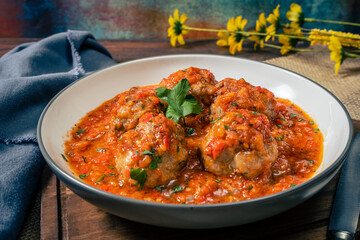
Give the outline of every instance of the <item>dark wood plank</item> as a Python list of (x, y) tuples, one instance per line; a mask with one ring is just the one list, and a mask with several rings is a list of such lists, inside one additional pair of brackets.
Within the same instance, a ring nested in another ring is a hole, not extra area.
[(41, 211), (41, 216), (40, 225), (41, 231), (40, 235), (41, 239), (45, 240), (58, 239), (59, 230), (58, 227), (58, 210), (57, 179), (48, 166), (45, 166), (43, 171), (41, 183), (42, 192)]

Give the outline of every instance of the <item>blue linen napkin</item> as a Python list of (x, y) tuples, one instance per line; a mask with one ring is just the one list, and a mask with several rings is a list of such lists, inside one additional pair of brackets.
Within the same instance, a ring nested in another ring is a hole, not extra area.
[(42, 110), (55, 94), (71, 82), (93, 71), (115, 64), (109, 52), (95, 40), (90, 33), (82, 31), (73, 31), (69, 31), (51, 36), (37, 42), (23, 44), (15, 48), (0, 58), (0, 239), (12, 239), (16, 238), (33, 200), (38, 187), (44, 160), (37, 145), (36, 132), (37, 123)]

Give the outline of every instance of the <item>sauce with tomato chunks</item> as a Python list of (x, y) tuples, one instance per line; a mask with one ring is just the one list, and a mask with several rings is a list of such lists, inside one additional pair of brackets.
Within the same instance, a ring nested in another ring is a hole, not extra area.
[(87, 114), (71, 129), (69, 139), (64, 142), (65, 149), (63, 157), (67, 159), (71, 168), (80, 179), (90, 185), (105, 191), (123, 196), (154, 202), (186, 204), (209, 204), (239, 201), (256, 198), (279, 192), (300, 184), (312, 177), (321, 164), (323, 151), (323, 136), (314, 120), (296, 105), (288, 100), (277, 98), (268, 90), (258, 86), (254, 86), (242, 79), (237, 80), (228, 78), (218, 82), (209, 70), (191, 67), (173, 73), (168, 77), (163, 79), (158, 85), (135, 87), (119, 94)]

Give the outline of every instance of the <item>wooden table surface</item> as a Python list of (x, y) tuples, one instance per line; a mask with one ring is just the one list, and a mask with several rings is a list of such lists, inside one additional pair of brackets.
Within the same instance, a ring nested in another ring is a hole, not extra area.
[[(129, 221), (107, 213), (86, 202), (66, 188), (52, 173), (46, 165), (42, 178), (41, 218), (40, 222), (41, 230), (41, 239), (183, 239), (287, 239), (326, 239), (327, 230), (332, 203), (335, 192), (339, 174), (323, 189), (313, 197), (300, 205), (279, 215), (257, 222), (240, 226), (218, 229), (196, 230), (171, 229), (145, 225)], [(102, 40), (101, 42), (111, 53), (117, 62), (122, 62), (140, 58), (171, 54), (194, 53), (201, 53), (225, 55), (230, 55), (227, 50), (217, 47), (214, 40), (191, 41), (181, 48), (172, 48), (168, 42), (134, 42), (112, 41)], [(255, 53), (250, 46), (245, 46), (243, 51), (235, 56), (263, 61), (281, 56), (278, 50), (265, 50)], [(33, 41), (37, 39), (0, 39), (0, 56), (21, 43)], [(353, 120), (356, 133), (360, 128), (360, 121)], [(360, 237), (359, 230), (355, 236)], [(360, 223), (357, 229), (360, 230)]]

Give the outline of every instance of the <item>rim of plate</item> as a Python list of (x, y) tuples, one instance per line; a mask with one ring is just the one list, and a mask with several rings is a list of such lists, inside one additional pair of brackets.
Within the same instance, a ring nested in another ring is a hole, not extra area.
[[(165, 55), (153, 57), (148, 57), (117, 64), (113, 66), (92, 72), (92, 73), (76, 80), (65, 87), (51, 99), (44, 109), (39, 119), (37, 127), (37, 137), (40, 150), (46, 161), (52, 170), (59, 176), (61, 180), (70, 185), (74, 185), (87, 191), (93, 194), (100, 195), (105, 198), (109, 198), (114, 200), (118, 200), (135, 204), (147, 205), (152, 207), (193, 209), (196, 208), (217, 208), (232, 207), (236, 205), (246, 205), (255, 204), (259, 202), (274, 201), (272, 200), (299, 192), (305, 188), (315, 184), (332, 173), (344, 161), (351, 144), (353, 136), (353, 127), (351, 118), (347, 110), (343, 104), (334, 94), (318, 83), (302, 75), (290, 70), (264, 62), (238, 57), (209, 54), (175, 54), (171, 55)], [(343, 150), (339, 156), (329, 167), (310, 179), (292, 188), (287, 189), (283, 191), (257, 198), (247, 200), (225, 203), (216, 203), (200, 205), (165, 203), (160, 203), (136, 199), (107, 192), (91, 186), (69, 174), (58, 166), (47, 151), (43, 143), (41, 131), (44, 118), (48, 110), (59, 96), (68, 89), (79, 82), (94, 74), (101, 74), (114, 68), (121, 66), (143, 62), (151, 61), (160, 59), (175, 58), (179, 58), (180, 57), (190, 57), (219, 58), (238, 60), (253, 62), (271, 66), (278, 69), (301, 77), (305, 80), (309, 81), (323, 89), (326, 92), (341, 106), (347, 118), (349, 127), (349, 134), (345, 148)]]

